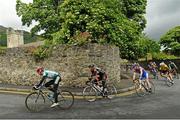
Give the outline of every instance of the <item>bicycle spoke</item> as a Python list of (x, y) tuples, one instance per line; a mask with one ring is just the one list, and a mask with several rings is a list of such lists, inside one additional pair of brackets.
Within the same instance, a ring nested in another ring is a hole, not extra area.
[(141, 86), (140, 88), (140, 83), (136, 82), (135, 84), (135, 88), (137, 95), (141, 97), (145, 95), (146, 93), (146, 91), (142, 85)]
[(88, 86), (86, 87), (85, 87), (83, 91), (83, 95), (84, 99), (90, 102), (91, 102), (95, 101), (97, 97), (97, 93), (95, 89), (93, 87), (89, 86)]
[(34, 93), (30, 93), (26, 98), (25, 103), (27, 109), (32, 112), (37, 112), (43, 109), (45, 102), (45, 100), (42, 94), (40, 92), (40, 94), (37, 92), (32, 92)]
[[(110, 85), (108, 86), (107, 87), (107, 98), (111, 99), (115, 97), (117, 95), (117, 91), (115, 86), (114, 85)], [(106, 92), (106, 91), (105, 90), (105, 92)]]

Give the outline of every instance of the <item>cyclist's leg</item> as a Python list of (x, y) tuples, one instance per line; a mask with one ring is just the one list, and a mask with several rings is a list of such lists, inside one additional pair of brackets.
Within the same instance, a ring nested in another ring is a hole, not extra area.
[(55, 79), (54, 84), (53, 88), (54, 86), (54, 93), (55, 103), (58, 103), (58, 95), (57, 91), (59, 86), (59, 83), (61, 79), (60, 75), (59, 77), (58, 75)]
[(167, 76), (171, 82), (173, 82), (172, 73), (171, 75), (170, 71), (167, 71)]
[(103, 89), (102, 91), (104, 94), (104, 90), (107, 86), (106, 85), (106, 80), (102, 80), (102, 85)]
[(139, 89), (143, 88), (142, 87), (142, 82), (143, 82), (140, 78), (139, 81)]
[(45, 84), (46, 89), (47, 88), (54, 93), (54, 89), (50, 86), (54, 84), (54, 80), (51, 80)]
[(165, 75), (168, 81), (171, 81), (170, 71), (169, 70), (165, 70), (167, 71), (164, 71), (164, 75)]
[(147, 84), (148, 89), (152, 88), (151, 87), (151, 84), (149, 82), (149, 76), (147, 72), (143, 72), (142, 76), (142, 80), (146, 80), (144, 81), (148, 83)]
[(169, 80), (169, 78), (166, 71), (160, 71), (160, 75), (164, 78), (167, 78), (165, 79)]

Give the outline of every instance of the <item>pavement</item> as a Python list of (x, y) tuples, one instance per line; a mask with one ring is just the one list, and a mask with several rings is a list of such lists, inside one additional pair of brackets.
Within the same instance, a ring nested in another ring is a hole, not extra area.
[[(32, 86), (23, 86), (10, 84), (6, 84), (0, 83), (0, 93), (18, 94), (26, 95), (30, 93), (31, 91), (32, 93)], [(134, 88), (133, 83), (130, 79), (122, 79), (120, 83), (117, 85), (116, 86), (117, 91), (118, 95), (116, 96), (125, 96), (131, 94), (135, 92)], [(83, 97), (79, 97), (82, 96), (83, 86), (82, 88), (72, 87), (74, 88), (70, 87), (72, 88), (69, 87), (69, 88), (61, 86), (62, 91), (63, 90), (67, 90), (72, 92), (76, 99), (77, 98), (81, 99)]]

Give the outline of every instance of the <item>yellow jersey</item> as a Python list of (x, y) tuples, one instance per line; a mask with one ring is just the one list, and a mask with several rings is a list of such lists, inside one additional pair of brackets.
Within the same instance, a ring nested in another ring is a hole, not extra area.
[(159, 69), (161, 71), (165, 71), (169, 70), (169, 67), (165, 64), (163, 65), (161, 65)]

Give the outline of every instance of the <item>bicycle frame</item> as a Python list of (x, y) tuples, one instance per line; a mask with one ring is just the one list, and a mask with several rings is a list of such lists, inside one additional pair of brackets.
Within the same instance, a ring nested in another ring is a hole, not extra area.
[(101, 89), (97, 88), (97, 87), (94, 83), (93, 88), (97, 89), (95, 90), (103, 95), (101, 96), (104, 96), (104, 93)]
[[(145, 85), (143, 85), (148, 82), (144, 80), (141, 82), (138, 80), (140, 79), (136, 79), (134, 80), (136, 84), (137, 82), (138, 84), (143, 86), (146, 90), (148, 90)], [(143, 84), (143, 83), (144, 83), (144, 84)]]
[[(53, 103), (54, 101), (54, 100), (49, 98), (47, 95), (48, 92), (49, 94), (50, 90), (46, 87), (45, 86), (45, 80), (40, 86), (38, 90), (36, 91), (38, 91), (38, 95), (37, 100), (38, 100), (40, 94), (41, 94), (47, 98), (47, 99)], [(59, 92), (57, 93), (61, 94), (59, 88), (58, 90)], [(41, 89), (46, 89), (44, 90)], [(42, 91), (47, 91), (45, 92)]]
[(104, 96), (104, 92), (98, 88), (97, 87), (94, 82), (93, 84), (93, 82), (94, 81), (88, 81), (90, 82), (90, 86), (93, 88), (103, 96)]
[(148, 92), (148, 88), (144, 85), (148, 82), (144, 80), (140, 82), (139, 79), (135, 79), (134, 82), (134, 83), (138, 83), (140, 87), (140, 84), (146, 91), (147, 92)]

